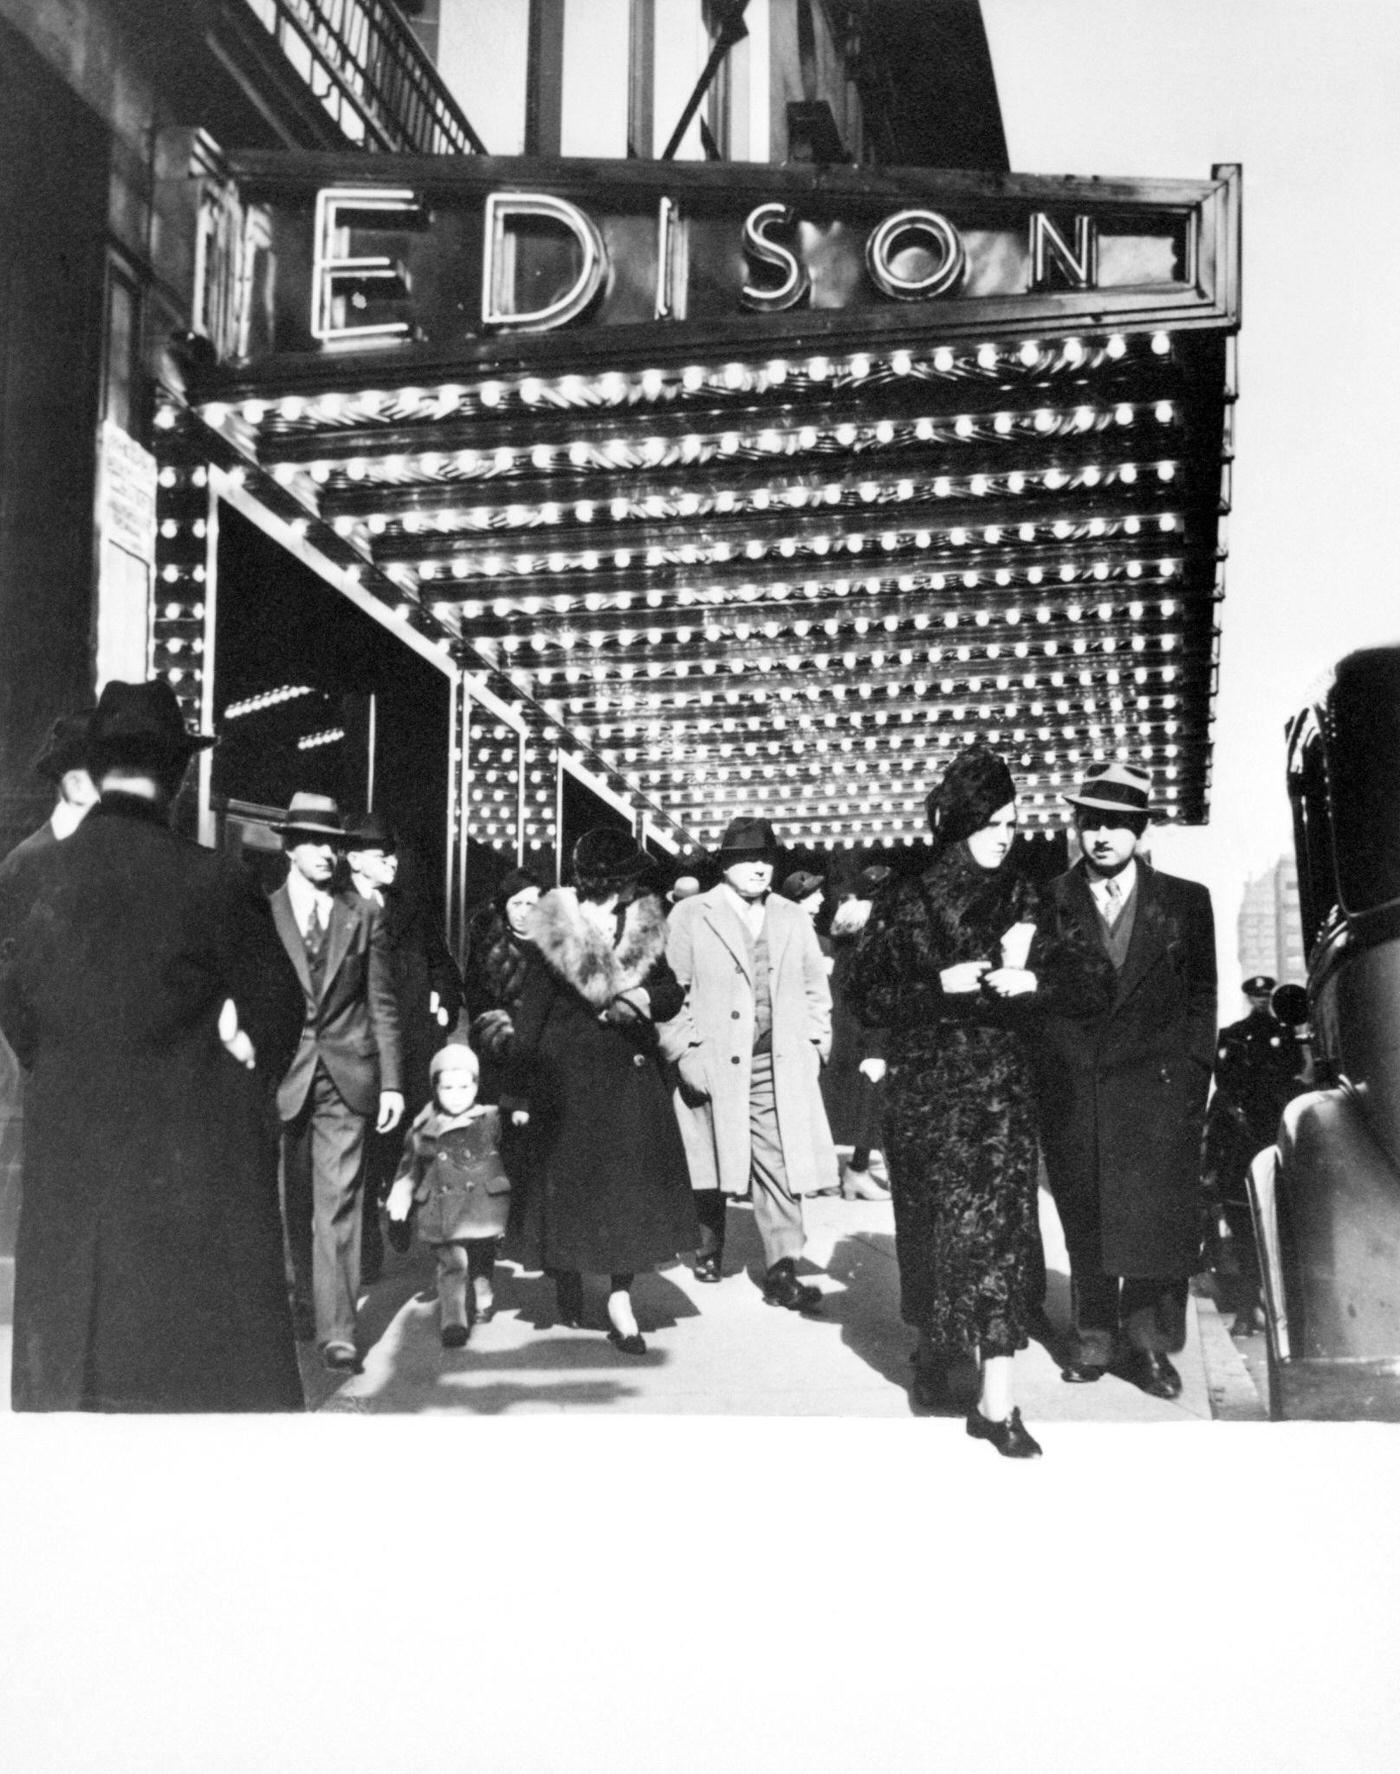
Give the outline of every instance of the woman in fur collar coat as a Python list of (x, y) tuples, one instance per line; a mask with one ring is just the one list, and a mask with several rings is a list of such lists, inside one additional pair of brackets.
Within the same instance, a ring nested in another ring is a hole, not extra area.
[(541, 898), (530, 923), (534, 954), (518, 1008), (510, 1057), (530, 1112), (528, 1181), (513, 1215), (511, 1255), (555, 1274), (561, 1321), (578, 1325), (582, 1316), (582, 1272), (609, 1274), (609, 1338), (622, 1353), (644, 1353), (629, 1293), (634, 1272), (668, 1262), (699, 1242), (685, 1158), (663, 1071), (667, 1023), (682, 1009), (683, 993), (664, 958), (666, 926), (660, 902), (639, 885), (651, 862), (626, 834), (600, 829), (581, 836), (573, 852), (575, 887), (556, 889)]

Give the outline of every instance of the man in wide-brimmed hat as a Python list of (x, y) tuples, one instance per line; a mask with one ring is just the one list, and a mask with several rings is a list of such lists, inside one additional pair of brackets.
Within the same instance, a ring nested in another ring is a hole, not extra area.
[(387, 933), (379, 907), (358, 894), (333, 890), (337, 859), (346, 846), (347, 833), (338, 805), (331, 797), (299, 790), (278, 826), (289, 860), (288, 880), (271, 896), (274, 921), (303, 988), (304, 1022), (301, 1040), (277, 1094), (283, 1129), (285, 1212), (295, 1277), (297, 1334), (314, 1334), (328, 1369), (352, 1372), (359, 1366), (355, 1335), (361, 1257), (363, 1164), (368, 1131), (390, 1132), (403, 1116), (401, 1026)]
[[(401, 1025), (402, 1077), (406, 1119), (411, 1120), (426, 1103), (430, 1093), (429, 1062), (457, 1022), (462, 1002), (461, 978), (410, 856), (402, 856), (394, 824), (379, 810), (366, 810), (348, 820), (345, 859), (354, 893), (378, 907), (386, 932)], [(372, 1284), (383, 1271), (383, 1242), (378, 1209), (391, 1184), (402, 1153), (402, 1139), (396, 1130), (384, 1135), (371, 1130), (367, 1139), (361, 1258), (361, 1283)], [(390, 1237), (404, 1249), (408, 1223), (390, 1225)]]
[(1071, 1382), (1095, 1381), (1110, 1370), (1157, 1397), (1176, 1398), (1182, 1382), (1169, 1357), (1184, 1346), (1188, 1282), (1199, 1258), (1199, 1157), (1202, 1123), (1215, 1050), (1216, 978), (1213, 915), (1207, 888), (1151, 868), (1138, 850), (1150, 818), (1151, 777), (1137, 766), (1112, 760), (1090, 766), (1070, 802), (1083, 858), (1049, 887), (1062, 916), (1111, 961), (1117, 981), (1110, 1009), (1087, 1019), (1050, 1015), (1036, 1041), (1041, 1134), (1050, 1187), (1059, 1211), (1070, 1257), (1074, 1347), (1062, 1377)]
[(30, 1074), (24, 1184), (17, 1250), (12, 1393), (16, 1408), (27, 1410), (194, 1411), (300, 1409), (302, 1398), (283, 1272), (274, 1144), (267, 1134), (266, 1097), (295, 1048), (302, 1011), (296, 979), (277, 939), (266, 899), (241, 867), (172, 833), (168, 818), (191, 756), (214, 739), (188, 730), (168, 683), (108, 683), (91, 718), (84, 751), (101, 799), (70, 838), (54, 847), (42, 898), (20, 930), (0, 991), (0, 1020)]
[(772, 825), (761, 818), (731, 820), (722, 837), (716, 858), (722, 877), (717, 886), (675, 906), (669, 919), (668, 960), (689, 995), (682, 1017), (690, 1022), (678, 1064), (676, 1102), (703, 1234), (695, 1272), (701, 1282), (718, 1282), (722, 1273), (726, 1198), (751, 1190), (765, 1264), (763, 1299), (774, 1305), (808, 1313), (820, 1310), (820, 1290), (799, 1280), (795, 1268), (805, 1243), (802, 1198), (837, 1186), (837, 1163), (820, 1091), (820, 1071), (831, 1046), (831, 1001), (826, 968), (809, 914), (770, 890), (780, 850)]

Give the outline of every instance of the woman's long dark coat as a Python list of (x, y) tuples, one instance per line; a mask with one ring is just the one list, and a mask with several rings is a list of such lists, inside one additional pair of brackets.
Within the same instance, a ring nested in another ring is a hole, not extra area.
[[(201, 1411), (301, 1409), (302, 1399), (284, 1277), (271, 1088), (295, 1050), (302, 1014), (301, 989), (273, 925), (268, 902), (241, 869), (169, 832), (150, 804), (125, 797), (107, 797), (57, 850), (44, 892), (25, 921), (0, 988), (0, 1021), (28, 1072), (23, 1196), (17, 1245), (12, 1394), (17, 1410)], [(223, 1000), (232, 998), (257, 1051), (258, 1071), (249, 1073), (224, 1050), (216, 1027)]]
[(470, 1024), (471, 1040), (481, 1063), (479, 1100), (486, 1103), (498, 1103), (509, 1083), (502, 1063), (508, 1044), (509, 1034), (498, 1026), (489, 1033), (481, 1021), (492, 1012), (504, 1012), (513, 1025), (530, 970), (531, 945), (512, 931), (504, 911), (490, 901), (475, 913), (469, 924), (463, 950), (462, 977), (464, 1012)]
[[(622, 1274), (656, 1266), (699, 1244), (685, 1157), (663, 1069), (657, 1026), (680, 1011), (684, 995), (664, 958), (665, 924), (658, 902), (650, 895), (629, 905), (620, 939), (612, 946), (585, 923), (570, 889), (557, 889), (537, 906), (530, 934), (537, 946), (519, 1008), (511, 1054), (530, 1112), (527, 1177), (513, 1208), (509, 1252), (534, 1267)], [(634, 1019), (617, 1003), (620, 992), (640, 984), (650, 996), (650, 1018)]]
[[(892, 1184), (903, 1317), (949, 1353), (977, 1348), (994, 1357), (1026, 1347), (1027, 1282), (1038, 1232), (1036, 1216), (1037, 1133), (1031, 1074), (1023, 1032), (1046, 1001), (1099, 1003), (1107, 999), (1109, 968), (1052, 918), (1041, 918), (1035, 888), (1016, 871), (1015, 853), (996, 871), (982, 870), (961, 842), (944, 851), (920, 879), (890, 884), (877, 899), (847, 984), (852, 1005), (867, 1025), (886, 1029), (885, 1152)], [(945, 994), (938, 976), (956, 963), (982, 959), (998, 964), (998, 943), (1012, 924), (1038, 922), (1028, 964), (1040, 981), (1037, 993), (1002, 1001), (981, 993)]]

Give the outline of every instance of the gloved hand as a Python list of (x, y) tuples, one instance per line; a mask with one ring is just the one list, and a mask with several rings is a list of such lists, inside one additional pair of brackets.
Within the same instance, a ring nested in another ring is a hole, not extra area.
[(514, 1032), (512, 1019), (507, 1011), (498, 1008), (480, 1013), (472, 1022), (471, 1031), (479, 1047), (492, 1059), (499, 1059), (503, 1054)]

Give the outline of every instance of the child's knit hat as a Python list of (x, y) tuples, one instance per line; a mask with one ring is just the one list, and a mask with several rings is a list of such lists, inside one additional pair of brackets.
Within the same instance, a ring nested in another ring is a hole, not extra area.
[(440, 1072), (446, 1069), (469, 1069), (474, 1073), (480, 1072), (478, 1057), (464, 1038), (454, 1037), (446, 1043), (432, 1056), (429, 1066), (430, 1079), (435, 1080)]

